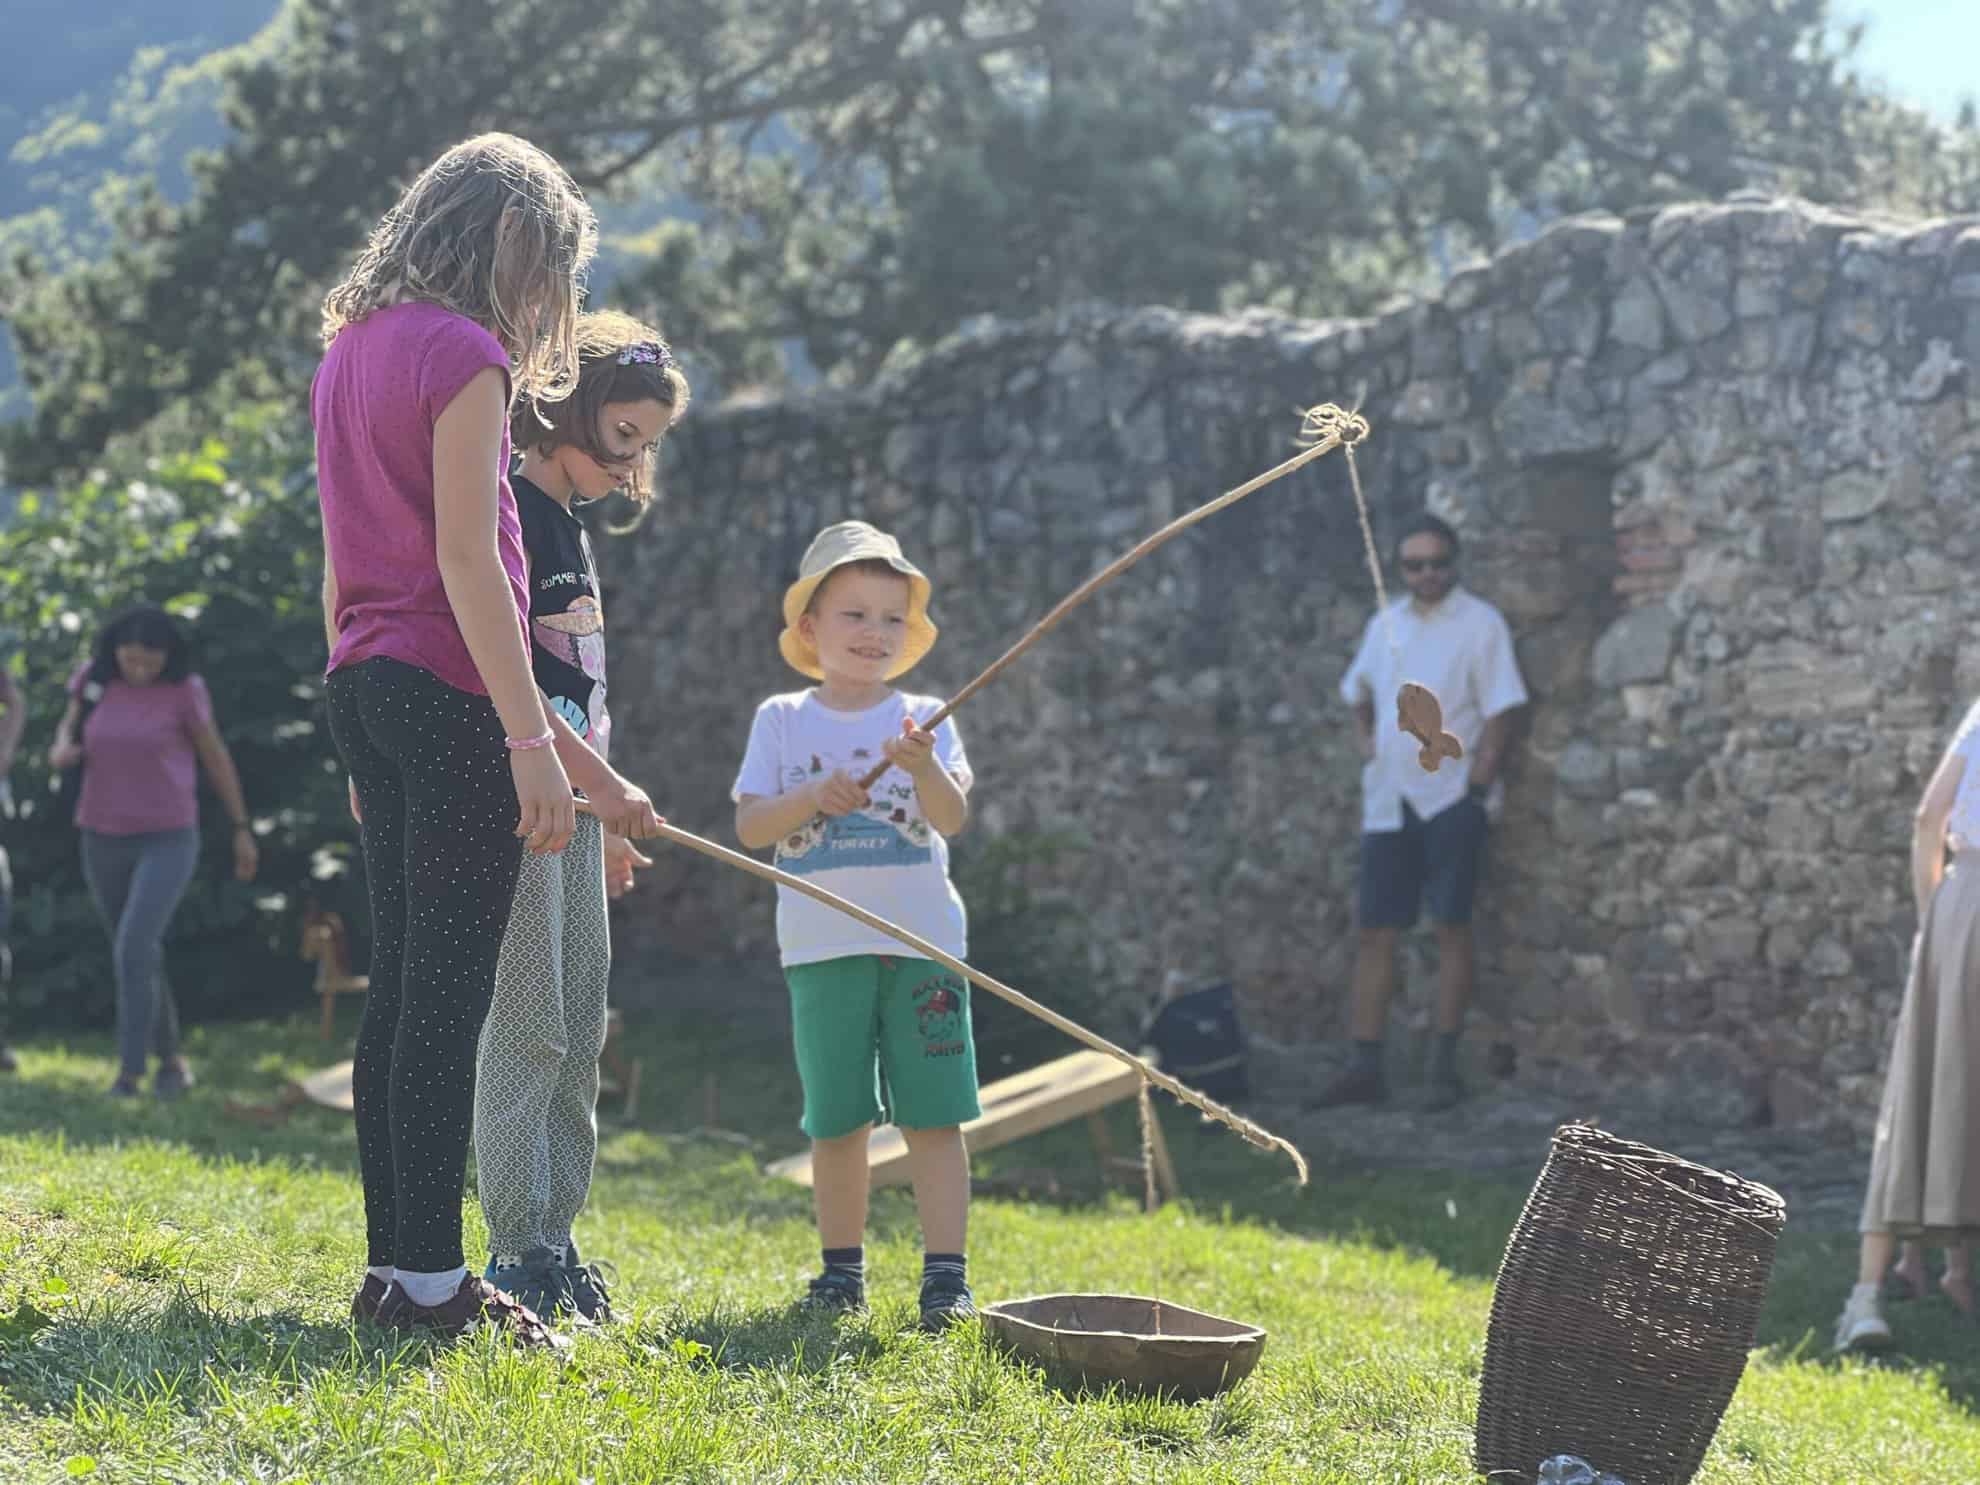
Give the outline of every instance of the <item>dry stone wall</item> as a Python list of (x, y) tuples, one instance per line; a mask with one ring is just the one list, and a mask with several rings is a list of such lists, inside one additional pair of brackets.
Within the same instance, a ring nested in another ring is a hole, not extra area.
[[(1980, 225), (1873, 221), (1787, 201), (1737, 201), (1570, 220), (1378, 318), (1333, 322), (1097, 310), (974, 329), (864, 392), (695, 411), (671, 445), (666, 502), (636, 535), (604, 541), (621, 757), (679, 823), (729, 839), (728, 790), (756, 700), (797, 683), (775, 654), (776, 599), (818, 526), (857, 515), (891, 528), (933, 576), (941, 641), (911, 683), (946, 695), (993, 658), (1059, 596), (1162, 521), (1287, 455), (1301, 405), (1360, 397), (1375, 429), (1361, 464), (1382, 540), (1426, 506), (1461, 529), (1466, 582), (1507, 612), (1536, 704), (1512, 770), (1482, 913), (1479, 1036), (1520, 1047), (1522, 1076), (1576, 1087), (1623, 1086), (1720, 1120), (1868, 1120), (1914, 924), (1905, 873), (1910, 810), (1951, 725), (1980, 685), (1979, 615), (1966, 590), (1980, 546), (1973, 510), (1980, 413), (1967, 367), (1980, 355)], [(1359, 769), (1336, 687), (1372, 601), (1342, 461), (1332, 456), (1194, 530), (1105, 592), (959, 717), (979, 775), (976, 819), (959, 857), (1002, 843), (1040, 902), (1076, 908), (1085, 946), (1039, 994), (1098, 992), (1115, 1008), (1114, 1031), (1161, 985), (1235, 980), (1253, 1033), (1294, 1047), (1339, 1034), (1351, 947)], [(620, 920), (622, 948), (775, 963), (768, 893), (699, 859), (667, 855)]]

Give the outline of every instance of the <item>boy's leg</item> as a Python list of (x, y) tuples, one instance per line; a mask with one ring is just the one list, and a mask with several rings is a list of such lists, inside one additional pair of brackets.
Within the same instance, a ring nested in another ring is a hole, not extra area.
[(804, 1093), (803, 1130), (812, 1138), (814, 1204), (826, 1271), (811, 1286), (812, 1301), (845, 1306), (863, 1303), (863, 1241), (870, 1185), (868, 1142), (872, 1126), (882, 1115), (879, 1081), (878, 1005), (881, 983), (880, 961), (875, 956), (852, 956), (785, 968), (792, 1003), (794, 1052)]
[(924, 1239), (924, 1272), (921, 1296), (922, 1324), (936, 1328), (975, 1313), (966, 1277), (966, 1237), (970, 1189), (967, 1151), (959, 1126), (980, 1114), (968, 984), (951, 972), (922, 958), (885, 959), (880, 1005), (881, 1062), (894, 1106), (894, 1116), (909, 1144), (912, 1176)]
[(552, 1088), (546, 1127), (548, 1146), (548, 1190), (542, 1230), (551, 1248), (568, 1246), (575, 1220), (588, 1198), (596, 1157), (599, 1060), (605, 1044), (611, 959), (609, 923), (603, 865), (603, 829), (595, 817), (584, 813), (563, 856), (562, 998), (566, 1052)]
[[(546, 1120), (554, 1088), (567, 1057), (562, 1000), (563, 877), (559, 858), (526, 853), (519, 869), (515, 899), (500, 951), (494, 993), (478, 1040), (474, 1089), (473, 1137), (479, 1190), (494, 1268), (518, 1269), (526, 1255), (545, 1247), (550, 1165)], [(486, 1276), (542, 1313), (542, 1295), (520, 1293), (518, 1275), (490, 1273)]]
[(965, 1143), (958, 1125), (933, 1128), (902, 1128), (908, 1147), (913, 1189), (927, 1253), (965, 1253), (970, 1192), (969, 1164)]

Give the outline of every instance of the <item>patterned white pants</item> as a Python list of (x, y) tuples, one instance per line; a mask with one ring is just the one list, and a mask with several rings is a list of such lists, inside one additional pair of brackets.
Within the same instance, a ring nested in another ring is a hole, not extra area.
[(579, 814), (575, 836), (560, 855), (524, 854), (514, 905), (501, 951), (494, 997), (480, 1036), (474, 1110), (474, 1137), (479, 1190), (493, 1254), (519, 1257), (533, 1247), (565, 1245), (589, 1191), (596, 1156), (599, 1059), (605, 1042), (610, 951), (600, 824), (594, 816)]

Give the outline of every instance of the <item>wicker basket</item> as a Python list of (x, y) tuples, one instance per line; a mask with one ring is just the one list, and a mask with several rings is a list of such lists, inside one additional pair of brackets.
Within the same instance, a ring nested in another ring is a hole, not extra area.
[(1496, 1283), (1481, 1384), (1476, 1433), (1477, 1466), (1494, 1480), (1525, 1482), (1549, 1456), (1575, 1454), (1635, 1485), (1682, 1485), (1693, 1478), (1741, 1376), (1766, 1293), (1786, 1204), (1769, 1188), (1614, 1137), (1589, 1125), (1570, 1124), (1555, 1132), (1551, 1153), (1512, 1235)]

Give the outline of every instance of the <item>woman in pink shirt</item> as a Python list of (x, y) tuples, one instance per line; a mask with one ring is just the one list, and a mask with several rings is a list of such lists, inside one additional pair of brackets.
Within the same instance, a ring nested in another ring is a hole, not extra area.
[(191, 646), (181, 627), (162, 609), (142, 606), (114, 618), (99, 635), (92, 659), (70, 679), (70, 701), (58, 728), (50, 759), (58, 768), (83, 767), (81, 794), (76, 810), (86, 880), (112, 939), (118, 993), (116, 1002), (120, 1071), (110, 1091), (116, 1097), (135, 1097), (145, 1070), (147, 1044), (160, 1060), (153, 1089), (161, 1097), (176, 1096), (192, 1083), (191, 1073), (180, 1049), (176, 1002), (163, 973), (163, 939), (199, 859), (198, 774), (202, 765), (233, 822), (234, 873), (244, 882), (255, 877), (258, 855), (235, 765), (216, 727), (206, 684), (191, 668)]

